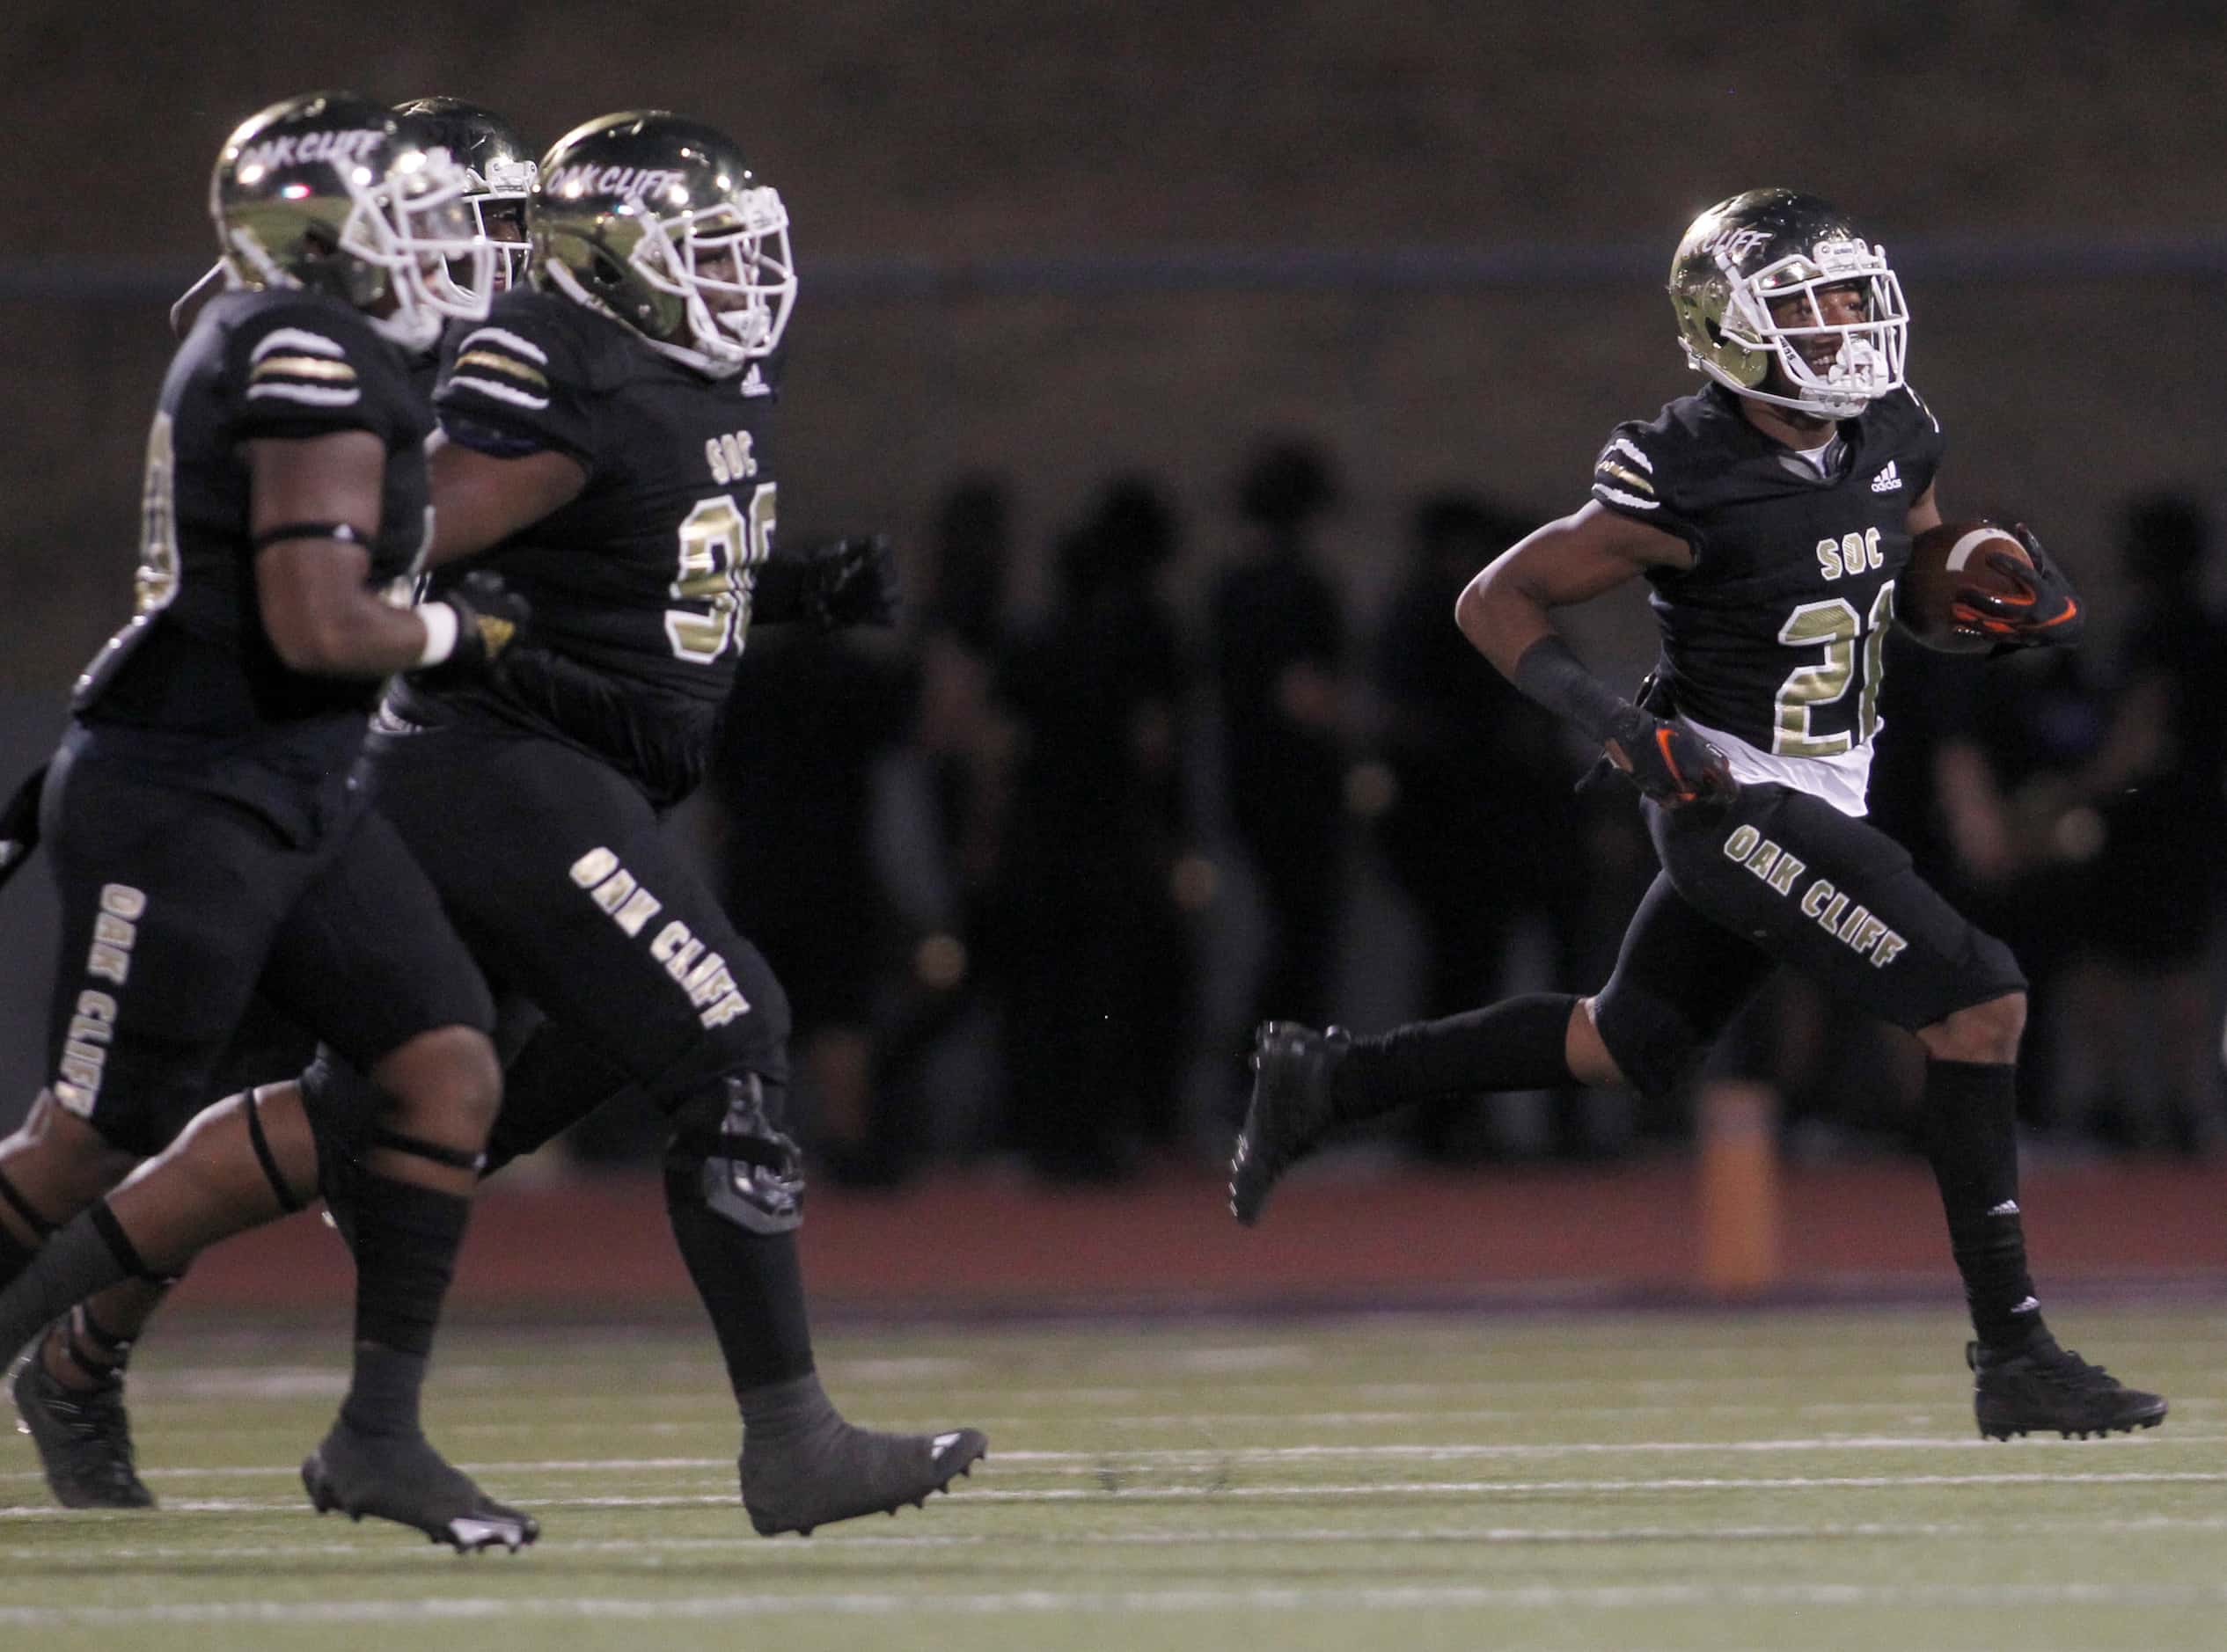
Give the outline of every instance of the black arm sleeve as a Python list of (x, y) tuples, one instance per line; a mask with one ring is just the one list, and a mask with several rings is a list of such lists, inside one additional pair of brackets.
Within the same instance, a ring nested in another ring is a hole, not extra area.
[(1513, 681), (1524, 694), (1600, 742), (1626, 735), (1645, 714), (1589, 672), (1561, 637), (1549, 633), (1530, 646), (1518, 660)]

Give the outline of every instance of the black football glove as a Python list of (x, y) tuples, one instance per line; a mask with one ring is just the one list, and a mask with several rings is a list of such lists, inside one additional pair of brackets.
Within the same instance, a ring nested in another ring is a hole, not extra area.
[(434, 599), (454, 609), (458, 622), (455, 648), (444, 661), (409, 674), (414, 682), (434, 689), (451, 687), (498, 671), (507, 653), (517, 644), (530, 623), (531, 610), (525, 597), (509, 590), (497, 574), (480, 569), (465, 575), (459, 582)]
[(801, 595), (802, 616), (823, 631), (853, 625), (893, 626), (898, 603), (898, 584), (893, 550), (885, 536), (844, 537), (809, 552), (807, 558), (807, 574)]
[(809, 623), (823, 632), (856, 625), (891, 625), (898, 601), (894, 555), (885, 537), (846, 537), (799, 554), (776, 554), (752, 567), (752, 613), (756, 622), (768, 624)]
[(1725, 755), (1714, 745), (1680, 725), (1631, 707), (1617, 719), (1611, 735), (1627, 762), (1629, 777), (1645, 795), (1673, 808), (1704, 803), (1713, 806), (1727, 805), (1738, 797), (1740, 786), (1731, 772)]
[(2004, 595), (1966, 587), (1956, 591), (1951, 611), (1957, 632), (2010, 647), (2072, 646), (2084, 631), (2085, 613), (2069, 581), (2046, 555), (2039, 540), (2025, 523), (2014, 523), (2008, 530), (2029, 553), (2031, 567), (2004, 552), (1990, 552), (1985, 559), (1989, 568), (2013, 584), (2014, 591)]

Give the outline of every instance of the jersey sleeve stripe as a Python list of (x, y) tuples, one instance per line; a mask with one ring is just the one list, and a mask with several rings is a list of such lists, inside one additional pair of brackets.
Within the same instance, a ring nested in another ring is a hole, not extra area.
[(508, 384), (473, 376), (451, 376), (443, 389), (470, 390), (506, 403), (532, 410), (545, 409), (550, 405), (547, 396), (538, 396)]
[(248, 399), (275, 397), (319, 407), (337, 407), (351, 406), (361, 399), (362, 392), (358, 387), (341, 389), (276, 380), (250, 385), (245, 393)]
[(509, 330), (494, 326), (481, 326), (465, 335), (459, 342), (458, 350), (465, 350), (481, 341), (491, 343), (543, 367), (548, 364), (547, 353), (526, 339)]
[(347, 352), (341, 345), (330, 338), (298, 328), (280, 327), (274, 329), (260, 340), (251, 353), (250, 362), (259, 362), (277, 350), (290, 349), (326, 357), (345, 358)]
[(1605, 460), (1596, 467), (1596, 477), (1607, 483), (1619, 484), (1652, 497), (1657, 492), (1651, 479), (1613, 460)]
[(1643, 498), (1597, 480), (1593, 484), (1592, 492), (1604, 502), (1633, 510), (1653, 511), (1659, 509), (1660, 501)]
[(339, 383), (355, 383), (357, 377), (355, 369), (345, 361), (334, 361), (310, 355), (271, 355), (257, 362), (251, 370), (250, 382), (253, 384), (281, 377), (305, 378)]
[(457, 368), (477, 367), (487, 368), (514, 376), (538, 388), (546, 389), (549, 384), (546, 376), (537, 369), (508, 355), (487, 350), (473, 350), (459, 356), (455, 364)]

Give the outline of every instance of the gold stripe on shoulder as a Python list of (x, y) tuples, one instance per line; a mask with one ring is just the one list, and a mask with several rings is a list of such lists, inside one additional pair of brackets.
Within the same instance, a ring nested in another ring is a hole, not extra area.
[(326, 360), (307, 355), (273, 355), (256, 363), (250, 373), (251, 381), (276, 376), (317, 379), (342, 383), (354, 382), (358, 375), (353, 366), (345, 362)]
[(479, 367), (491, 368), (540, 387), (547, 387), (548, 380), (540, 371), (512, 356), (483, 350), (473, 350), (458, 357), (455, 368)]

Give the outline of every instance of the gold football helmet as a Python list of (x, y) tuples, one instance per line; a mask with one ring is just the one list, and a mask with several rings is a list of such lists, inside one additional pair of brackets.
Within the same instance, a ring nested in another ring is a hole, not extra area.
[(532, 210), (534, 279), (634, 327), (653, 347), (711, 376), (729, 376), (777, 349), (798, 285), (788, 241), (788, 216), (776, 190), (756, 180), (734, 143), (709, 127), (663, 112), (630, 112), (592, 120), (561, 138), (541, 161)]
[[(1903, 384), (1909, 312), (1882, 247), (1864, 242), (1836, 209), (1820, 199), (1783, 189), (1762, 189), (1738, 194), (1706, 210), (1689, 226), (1674, 259), (1668, 287), (1689, 364), (1743, 396), (1823, 418), (1845, 419)], [(1823, 289), (1859, 285), (1865, 298), (1862, 320), (1829, 322), (1818, 296)], [(1803, 345), (1821, 339), (1837, 343), (1829, 359), (1814, 367)]]
[(249, 118), (227, 140), (211, 178), (210, 204), (230, 286), (251, 288), (293, 287), (325, 291), (362, 311), (377, 329), (407, 349), (425, 349), (436, 340), (445, 318), (483, 318), (491, 296), (490, 249), (462, 202), (468, 179), (445, 150), (415, 143), (385, 109), (348, 93), (315, 92), (285, 99)]

